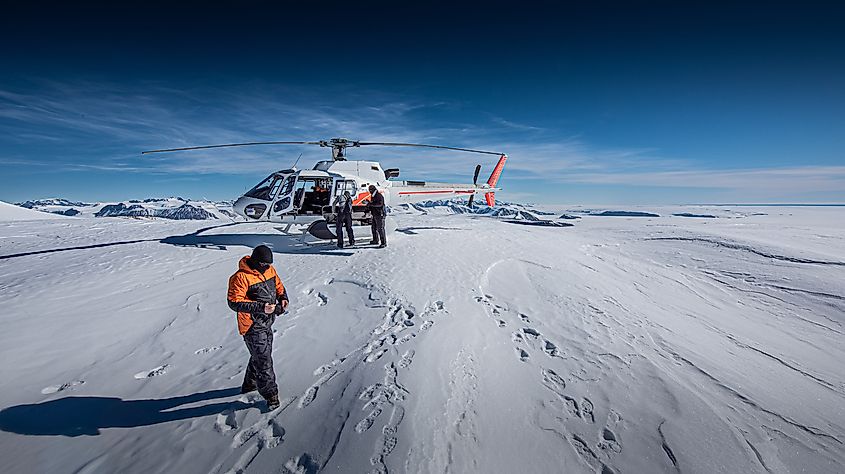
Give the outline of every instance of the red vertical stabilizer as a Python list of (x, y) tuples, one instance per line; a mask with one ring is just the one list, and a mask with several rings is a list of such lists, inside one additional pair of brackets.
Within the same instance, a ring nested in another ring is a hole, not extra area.
[[(502, 155), (499, 160), (493, 171), (488, 179), (487, 184), (492, 187), (495, 187), (500, 177), (507, 159), (507, 155)], [(489, 192), (485, 194), (485, 199), (488, 206), (493, 207), (495, 204), (495, 192)]]
[(507, 155), (502, 155), (499, 160), (493, 171), (488, 179), (487, 184), (491, 186), (491, 187), (495, 187), (501, 175), (504, 166), (507, 159)]

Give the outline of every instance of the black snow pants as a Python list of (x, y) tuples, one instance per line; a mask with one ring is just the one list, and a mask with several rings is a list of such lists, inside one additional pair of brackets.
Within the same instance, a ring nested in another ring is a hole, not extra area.
[(372, 241), (377, 244), (385, 245), (386, 247), (387, 244), (385, 232), (385, 216), (377, 213), (373, 213), (372, 218), (371, 226), (372, 232)]
[(348, 235), (349, 245), (354, 245), (354, 235), (352, 227), (352, 218), (351, 214), (346, 214), (342, 213), (338, 215), (336, 221), (336, 228), (337, 242), (338, 246), (343, 247), (343, 230), (345, 226), (345, 228)]
[(259, 393), (265, 399), (273, 395), (277, 395), (278, 391), (272, 357), (273, 347), (273, 337), (272, 326), (266, 325), (253, 324), (243, 337), (250, 354), (250, 357), (243, 384), (245, 386), (256, 386)]

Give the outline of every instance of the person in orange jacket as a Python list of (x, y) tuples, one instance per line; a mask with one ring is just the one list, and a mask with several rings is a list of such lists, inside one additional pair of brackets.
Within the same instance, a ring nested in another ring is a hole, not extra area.
[(273, 337), (272, 326), (277, 316), (287, 310), (289, 300), (284, 286), (273, 265), (273, 255), (271, 249), (263, 245), (258, 245), (250, 255), (240, 259), (238, 271), (229, 278), (227, 299), (229, 307), (237, 313), (238, 330), (243, 337), (250, 355), (249, 361), (240, 393), (247, 393), (257, 390), (266, 401), (270, 410), (279, 407), (278, 391), (272, 357), (272, 349)]

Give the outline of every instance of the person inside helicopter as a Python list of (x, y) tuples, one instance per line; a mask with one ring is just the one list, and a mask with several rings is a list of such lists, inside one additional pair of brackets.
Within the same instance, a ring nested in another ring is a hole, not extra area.
[(326, 180), (312, 179), (300, 179), (297, 183), (296, 190), (294, 194), (294, 205), (298, 208), (297, 213), (301, 215), (312, 214), (322, 214), (323, 206), (328, 206), (330, 203), (328, 185), (322, 181)]

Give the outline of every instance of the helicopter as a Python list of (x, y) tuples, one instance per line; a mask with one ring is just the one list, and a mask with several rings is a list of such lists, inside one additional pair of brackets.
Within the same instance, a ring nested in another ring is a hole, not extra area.
[[(145, 151), (141, 154), (262, 145), (315, 145), (331, 149), (331, 160), (318, 161), (311, 170), (293, 168), (275, 171), (234, 202), (233, 211), (248, 221), (269, 222), (292, 225), (308, 225), (306, 232), (319, 239), (332, 240), (336, 238), (328, 225), (334, 223), (336, 216), (332, 204), (336, 197), (348, 191), (352, 197), (354, 225), (369, 225), (372, 218), (366, 206), (371, 196), (368, 187), (373, 184), (383, 196), (386, 206), (468, 195), (468, 205), (472, 206), (476, 194), (484, 194), (487, 206), (495, 206), (495, 192), (501, 189), (496, 187), (508, 156), (504, 153), (436, 145), (388, 142), (368, 142), (338, 138), (328, 140), (310, 141), (278, 141), (220, 144)], [(420, 181), (398, 181), (400, 168), (383, 169), (378, 161), (347, 160), (346, 150), (363, 146), (408, 147), (430, 148), (500, 156), (498, 161), (486, 183), (477, 184), (481, 164), (476, 165), (472, 184), (443, 183)]]

